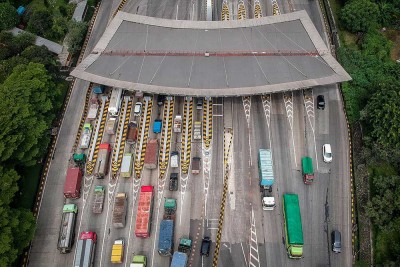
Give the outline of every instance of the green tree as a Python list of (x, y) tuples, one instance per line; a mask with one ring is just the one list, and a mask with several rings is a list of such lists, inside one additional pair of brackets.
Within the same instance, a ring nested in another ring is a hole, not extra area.
[(1, 45), (0, 54), (0, 60), (3, 60), (16, 55), (20, 53), (26, 48), (34, 43), (35, 39), (35, 38), (32, 34), (28, 33), (22, 33), (16, 36), (14, 36), (9, 32), (4, 31), (0, 33), (0, 47)]
[(390, 54), (392, 46), (392, 42), (387, 39), (382, 33), (375, 31), (374, 31), (367, 33), (364, 37), (364, 39), (361, 45), (363, 55), (369, 56), (373, 56), (377, 58), (377, 60), (383, 61), (387, 61), (390, 60)]
[(376, 238), (375, 254), (376, 256), (376, 266), (400, 266), (400, 218), (396, 218), (391, 227), (382, 231), (378, 231)]
[(69, 27), (69, 32), (66, 38), (68, 49), (68, 50), (71, 54), (75, 54), (81, 50), (83, 40), (85, 37), (87, 29), (87, 24), (83, 22), (77, 22), (73, 20), (70, 24)]
[(380, 90), (372, 96), (362, 113), (362, 118), (371, 129), (371, 136), (385, 147), (400, 148), (400, 138), (399, 140), (400, 132), (400, 92), (396, 85), (390, 84), (390, 80), (383, 90)]
[(352, 32), (366, 32), (372, 28), (377, 27), (379, 18), (379, 10), (378, 5), (368, 0), (354, 0), (347, 3), (341, 11), (341, 20), (345, 28)]
[(64, 37), (67, 32), (68, 28), (68, 21), (65, 17), (61, 16), (54, 16), (53, 20), (52, 31), (54, 38), (59, 39), (63, 37)]
[(52, 27), (52, 15), (50, 11), (48, 10), (38, 10), (32, 13), (28, 22), (28, 30), (33, 33), (40, 36), (46, 36), (46, 35)]
[(60, 64), (55, 58), (53, 53), (48, 50), (45, 46), (34, 46), (34, 45), (26, 48), (21, 54), (21, 56), (31, 62), (43, 64), (45, 67), (54, 78), (58, 77)]
[(13, 198), (15, 194), (18, 190), (18, 187), (17, 182), (20, 178), (16, 171), (12, 169), (5, 169), (0, 164), (0, 179), (1, 183), (0, 192), (0, 207), (3, 207), (9, 205), (12, 201)]
[(16, 8), (14, 7), (10, 4), (6, 2), (7, 3), (0, 3), (0, 31), (12, 29), (14, 27), (15, 27), (18, 22), (18, 16)]
[(371, 219), (375, 225), (382, 229), (387, 229), (391, 227), (391, 223), (394, 219), (400, 215), (400, 176), (372, 176), (372, 182), (374, 195), (371, 199), (367, 204), (366, 210)]
[(50, 126), (51, 122), (54, 118), (52, 103), (59, 93), (56, 88), (54, 83), (42, 64), (30, 63), (27, 65), (19, 65), (13, 69), (12, 73), (0, 87), (0, 126), (2, 130), (0, 133), (0, 161), (17, 160), (20, 164), (27, 165), (34, 164), (36, 158), (43, 153), (49, 141), (49, 137), (46, 133)]

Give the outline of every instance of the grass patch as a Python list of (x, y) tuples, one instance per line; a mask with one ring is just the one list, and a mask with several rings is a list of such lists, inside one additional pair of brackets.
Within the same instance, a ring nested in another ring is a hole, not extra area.
[(330, 4), (334, 17), (335, 20), (338, 25), (339, 23), (339, 14), (342, 7), (340, 2), (337, 0), (328, 0)]
[(16, 207), (29, 209), (30, 210), (32, 209), (35, 199), (40, 179), (42, 169), (43, 165), (42, 164), (38, 164), (33, 166), (23, 168), (19, 172), (22, 178), (18, 182), (19, 187), (19, 191), (16, 195), (16, 199), (15, 203)]
[(389, 164), (385, 163), (385, 164), (369, 166), (369, 172), (371, 175), (369, 176), (392, 176), (397, 175), (397, 172), (395, 168)]
[(354, 267), (369, 267), (369, 265), (363, 261), (361, 260), (357, 261), (356, 261), (354, 265)]
[(392, 29), (388, 29), (388, 30), (384, 32), (384, 34), (387, 38), (393, 42), (393, 45), (391, 51), (391, 59), (394, 61), (400, 59), (400, 31)]

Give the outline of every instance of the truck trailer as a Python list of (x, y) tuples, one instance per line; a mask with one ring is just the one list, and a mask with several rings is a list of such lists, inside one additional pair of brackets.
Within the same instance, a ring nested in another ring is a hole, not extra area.
[(168, 257), (172, 256), (173, 249), (174, 229), (174, 221), (172, 220), (162, 220), (160, 224), (159, 238), (158, 247), (158, 253), (162, 256), (168, 256)]
[(132, 170), (133, 166), (132, 161), (133, 163), (133, 155), (130, 153), (125, 153), (125, 155), (123, 157), (121, 167), (121, 172), (120, 170), (121, 177), (129, 178), (132, 174)]
[(117, 121), (118, 123), (118, 117), (110, 117), (107, 122), (106, 125), (105, 129), (107, 134), (112, 135), (114, 135), (116, 131)]
[(106, 143), (102, 143), (99, 147), (98, 157), (96, 163), (94, 174), (97, 178), (104, 178), (104, 176), (108, 174), (109, 164), (109, 159), (111, 151), (111, 147), (110, 144)]
[(145, 154), (144, 163), (144, 167), (148, 169), (153, 169), (157, 168), (158, 160), (158, 154), (159, 146), (158, 141), (157, 139), (153, 139), (148, 141)]
[(98, 112), (99, 106), (99, 102), (97, 97), (93, 97), (90, 101), (90, 104), (88, 113), (87, 118), (88, 120), (92, 120), (96, 119)]
[(67, 198), (71, 198), (76, 199), (80, 197), (81, 184), (82, 176), (82, 172), (80, 168), (76, 167), (72, 167), (67, 169), (66, 180), (65, 179), (64, 190), (64, 197)]
[(131, 121), (128, 125), (128, 129), (126, 141), (131, 144), (137, 141), (138, 131), (138, 130), (136, 122)]
[(312, 184), (314, 180), (314, 174), (313, 167), (312, 158), (308, 157), (302, 157), (302, 166), (303, 182), (306, 184)]
[(179, 166), (179, 152), (175, 151), (174, 151), (172, 152), (171, 153), (171, 168), (178, 168)]
[(120, 88), (113, 88), (109, 104), (108, 112), (110, 116), (118, 116), (122, 101), (122, 96), (123, 90)]
[(190, 254), (192, 245), (192, 241), (188, 238), (180, 238), (179, 246), (178, 247), (178, 251), (174, 252), (172, 259), (172, 261), (170, 267), (186, 267), (187, 265), (188, 258)]
[(71, 250), (73, 245), (75, 233), (75, 225), (77, 216), (78, 208), (77, 210), (77, 205), (73, 204), (67, 204), (63, 206), (63, 211), (59, 233), (58, 243), (57, 248), (62, 254), (69, 253)]
[(285, 243), (287, 251), (289, 258), (299, 259), (303, 257), (303, 247), (304, 243), (303, 236), (301, 215), (299, 203), (299, 199), (297, 194), (283, 194), (283, 213), (284, 217), (285, 237)]
[(262, 192), (262, 204), (263, 210), (274, 210), (275, 206), (275, 199), (272, 194), (272, 186), (274, 183), (273, 162), (272, 157), (272, 153), (270, 149), (259, 149), (258, 158), (259, 177), (260, 181), (260, 188)]
[(199, 174), (200, 172), (200, 164), (201, 158), (199, 157), (193, 157), (192, 159), (191, 170), (192, 174)]
[(123, 263), (124, 249), (124, 240), (122, 239), (117, 239), (116, 241), (115, 239), (113, 246), (112, 245), (111, 259), (111, 263)]
[(80, 235), (77, 245), (76, 254), (74, 263), (74, 267), (89, 267), (93, 266), (94, 260), (95, 248), (97, 240), (97, 234), (94, 232), (82, 232)]
[(105, 187), (100, 185), (96, 186), (95, 185), (94, 193), (94, 197), (92, 205), (92, 212), (96, 214), (100, 214), (102, 212), (104, 203)]
[(114, 204), (112, 221), (113, 227), (118, 228), (123, 228), (125, 225), (126, 220), (127, 204), (127, 198), (126, 193), (117, 193), (114, 200)]
[(142, 186), (140, 192), (136, 218), (136, 222), (135, 233), (136, 237), (145, 238), (150, 237), (151, 227), (151, 223), (153, 207), (154, 193), (154, 186)]
[(82, 135), (80, 143), (80, 148), (83, 149), (87, 149), (89, 147), (92, 134), (92, 127), (90, 123), (85, 123), (82, 130)]

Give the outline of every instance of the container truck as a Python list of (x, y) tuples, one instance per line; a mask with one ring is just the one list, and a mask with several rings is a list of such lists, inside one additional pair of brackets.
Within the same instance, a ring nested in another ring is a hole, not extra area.
[(82, 176), (82, 172), (80, 168), (76, 167), (72, 167), (67, 169), (66, 180), (65, 179), (64, 190), (64, 197), (67, 198), (72, 198), (76, 199), (80, 197), (81, 184)]
[(179, 244), (178, 251), (174, 252), (172, 259), (172, 261), (170, 267), (186, 267), (187, 265), (188, 258), (190, 254), (192, 245), (192, 241), (188, 238), (181, 238)]
[(104, 176), (108, 174), (109, 164), (109, 157), (111, 152), (111, 148), (110, 144), (106, 143), (102, 143), (99, 147), (98, 157), (96, 163), (94, 174), (97, 178), (104, 178)]
[(106, 133), (110, 135), (114, 135), (116, 130), (117, 122), (117, 117), (111, 117), (108, 119), (105, 129), (106, 127)]
[(97, 234), (94, 232), (82, 232), (80, 235), (77, 245), (76, 255), (75, 258), (74, 263), (74, 267), (89, 267), (93, 266), (95, 249), (96, 244), (97, 240)]
[(132, 120), (128, 125), (128, 129), (126, 141), (129, 143), (133, 143), (137, 141), (138, 130), (136, 122), (132, 122)]
[(158, 158), (158, 152), (159, 146), (158, 141), (157, 139), (153, 139), (148, 141), (145, 154), (144, 163), (144, 167), (148, 169), (153, 169), (157, 168)]
[(308, 157), (302, 157), (302, 166), (303, 182), (306, 184), (312, 184), (314, 180), (314, 174), (313, 167), (312, 158)]
[(260, 188), (262, 192), (262, 204), (263, 210), (274, 210), (276, 205), (274, 196), (272, 194), (272, 186), (274, 183), (274, 177), (273, 168), (272, 153), (270, 149), (259, 149), (258, 156), (259, 180), (260, 178)]
[(156, 133), (156, 134), (161, 132), (162, 126), (162, 121), (158, 119), (154, 121), (153, 128), (153, 132)]
[(87, 149), (89, 146), (92, 133), (92, 127), (90, 123), (85, 123), (82, 130), (82, 135), (80, 144), (80, 148), (83, 149)]
[(153, 206), (154, 192), (154, 186), (142, 186), (140, 192), (136, 218), (136, 222), (135, 233), (136, 237), (146, 238), (150, 237)]
[(113, 88), (110, 99), (108, 111), (110, 116), (116, 116), (119, 114), (119, 110), (121, 105), (122, 100), (122, 96), (123, 90), (120, 88)]
[(100, 214), (102, 212), (104, 203), (105, 187), (106, 186), (97, 185), (99, 186), (95, 186), (94, 193), (94, 197), (92, 205), (92, 212), (96, 214)]
[(179, 152), (175, 151), (173, 152), (171, 152), (171, 167), (174, 168), (178, 168), (179, 166)]
[(122, 238), (114, 241), (114, 243), (112, 247), (111, 258), (111, 263), (123, 263), (124, 249), (124, 241)]
[(99, 103), (97, 97), (93, 97), (90, 101), (89, 111), (88, 112), (87, 119), (90, 120), (94, 120), (97, 116), (98, 111), (99, 107)]
[(196, 140), (200, 140), (202, 136), (201, 131), (202, 133), (202, 125), (201, 121), (196, 121), (194, 124), (193, 139)]
[(166, 220), (175, 220), (175, 216), (177, 207), (176, 199), (172, 198), (165, 198), (164, 207), (164, 212), (163, 219)]
[(299, 199), (297, 194), (283, 194), (283, 213), (284, 217), (285, 237), (285, 243), (287, 251), (289, 258), (296, 258), (298, 259), (303, 257), (303, 247), (304, 243), (303, 238), (302, 223), (299, 203)]
[(191, 170), (192, 174), (199, 174), (200, 172), (200, 162), (201, 158), (199, 157), (193, 157), (192, 159), (192, 163)]
[(172, 220), (162, 220), (160, 224), (159, 238), (158, 247), (158, 253), (162, 256), (172, 256), (173, 248), (174, 228), (174, 221)]
[(129, 178), (131, 176), (132, 172), (133, 164), (132, 165), (133, 159), (133, 155), (130, 153), (125, 153), (125, 154), (123, 157), (121, 167), (121, 173), (120, 171), (121, 177)]
[(182, 122), (182, 116), (180, 115), (176, 115), (174, 119), (174, 126), (173, 128), (175, 133), (179, 133), (181, 132)]
[(99, 85), (92, 88), (94, 89), (92, 90), (94, 94), (103, 94), (104, 92), (105, 86), (103, 85)]
[(57, 248), (62, 254), (69, 253), (71, 250), (73, 245), (75, 232), (75, 225), (77, 216), (78, 208), (77, 210), (77, 205), (73, 204), (66, 204), (63, 208), (63, 213), (62, 215), (60, 228)]
[(147, 257), (143, 255), (133, 255), (132, 260), (130, 264), (130, 267), (146, 267), (147, 265)]
[(117, 193), (117, 194), (114, 200), (113, 216), (112, 219), (113, 227), (118, 228), (123, 228), (125, 225), (126, 220), (127, 204), (127, 198), (126, 193)]

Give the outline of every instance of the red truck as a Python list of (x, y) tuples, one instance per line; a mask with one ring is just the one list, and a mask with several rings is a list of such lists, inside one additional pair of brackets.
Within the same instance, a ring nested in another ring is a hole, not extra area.
[(74, 167), (70, 167), (72, 168), (68, 168), (66, 176), (66, 178), (64, 186), (64, 197), (67, 198), (73, 198), (75, 199), (80, 197), (80, 193), (82, 176), (82, 172), (80, 168)]
[(147, 238), (150, 236), (151, 222), (153, 206), (154, 186), (142, 186), (140, 192), (137, 212), (136, 221), (135, 236), (143, 238)]
[(144, 167), (148, 169), (153, 169), (157, 168), (158, 158), (158, 152), (159, 148), (158, 141), (157, 139), (151, 139), (147, 144), (147, 146), (144, 161)]
[(133, 143), (136, 142), (138, 133), (138, 130), (136, 122), (130, 122), (128, 125), (128, 129), (126, 141), (129, 143)]

